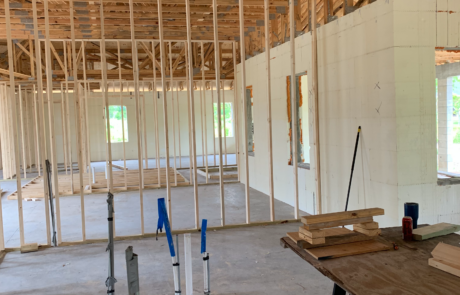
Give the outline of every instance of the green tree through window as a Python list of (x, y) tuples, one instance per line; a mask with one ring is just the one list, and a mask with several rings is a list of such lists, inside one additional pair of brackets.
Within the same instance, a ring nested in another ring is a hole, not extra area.
[(454, 135), (454, 143), (456, 144), (460, 144), (460, 76), (454, 76), (453, 79), (453, 113)]
[[(221, 118), (222, 136), (229, 137), (233, 137), (233, 121), (232, 108), (232, 104), (228, 102), (225, 102), (225, 108), (223, 103), (221, 103)], [(214, 103), (214, 125), (215, 137), (219, 137), (218, 130), (218, 116), (217, 103)], [(224, 128), (224, 119), (225, 121), (225, 131)]]
[(125, 142), (128, 142), (128, 128), (127, 115), (126, 106), (123, 106), (123, 122), (122, 117), (121, 106), (117, 105), (110, 105), (109, 108), (110, 130), (111, 143), (119, 142), (123, 142), (123, 126), (124, 128), (124, 136)]

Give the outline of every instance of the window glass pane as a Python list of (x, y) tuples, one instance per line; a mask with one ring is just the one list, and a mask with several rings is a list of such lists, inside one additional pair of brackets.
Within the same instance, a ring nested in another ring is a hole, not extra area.
[[(233, 114), (232, 105), (230, 102), (226, 102), (225, 105), (221, 102), (221, 117), (222, 137), (233, 137)], [(214, 122), (215, 130), (214, 128), (215, 137), (219, 137), (218, 130), (218, 112), (217, 103), (214, 103)], [(224, 125), (224, 120), (225, 122), (225, 128)]]
[(124, 136), (125, 142), (128, 142), (128, 128), (127, 115), (126, 106), (123, 106), (123, 121), (122, 118), (122, 113), (121, 106), (117, 105), (110, 105), (109, 108), (110, 130), (111, 143), (118, 142), (123, 142), (123, 130), (124, 132)]
[(453, 159), (453, 163), (452, 172), (455, 173), (460, 173), (460, 77), (456, 75), (453, 79), (453, 91), (452, 95), (453, 111), (452, 115), (453, 135), (453, 148), (451, 154)]
[(307, 75), (300, 76), (300, 94), (302, 98), (302, 103), (299, 107), (299, 123), (301, 127), (301, 136), (300, 138), (303, 149), (302, 150), (301, 159), (299, 159), (299, 162), (310, 163), (310, 150), (309, 127), (309, 123), (308, 92), (308, 81)]

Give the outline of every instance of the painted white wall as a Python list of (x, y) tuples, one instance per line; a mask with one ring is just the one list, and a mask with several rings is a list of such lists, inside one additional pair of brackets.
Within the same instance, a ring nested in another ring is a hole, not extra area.
[[(360, 145), (358, 150), (350, 198), (349, 209), (380, 207), (386, 210), (385, 216), (375, 218), (384, 226), (400, 225), (403, 215), (403, 203), (409, 201), (420, 203), (420, 223), (433, 223), (443, 221), (460, 222), (460, 186), (437, 186), (436, 163), (435, 46), (459, 46), (460, 2), (443, 0), (380, 0), (318, 29), (318, 56), (320, 128), (323, 213), (344, 210), (355, 142), (358, 126), (362, 126)], [(290, 75), (290, 44), (286, 43), (271, 50), (272, 107), (275, 198), (294, 206), (293, 169), (288, 165), (289, 151), (286, 95), (286, 76)], [(255, 99), (255, 141), (259, 144), (254, 157), (249, 157), (250, 186), (268, 194), (268, 149), (266, 69), (264, 53), (246, 61), (247, 85), (252, 85)], [(314, 214), (315, 171), (313, 112), (310, 117), (311, 170), (299, 169), (299, 202), (301, 210)], [(311, 72), (311, 34), (305, 34), (295, 39), (296, 45), (296, 73)], [(239, 114), (242, 114), (241, 94), (238, 90)], [(238, 79), (241, 79), (241, 65), (237, 69)], [(240, 165), (244, 165), (244, 157), (240, 157)], [(308, 102), (312, 108), (312, 99), (309, 95)], [(309, 90), (313, 86), (309, 78)], [(244, 169), (240, 177), (244, 181)]]
[[(102, 93), (92, 93), (88, 104), (91, 156), (91, 161), (105, 161), (106, 153), (104, 107)], [(178, 119), (180, 122), (181, 156), (189, 156), (189, 132), (187, 96), (187, 91), (174, 92), (174, 105), (176, 149), (176, 156), (179, 157), (179, 129)], [(126, 159), (137, 159), (137, 141), (136, 118), (135, 99), (124, 96), (123, 103), (127, 108), (129, 141), (125, 143)], [(153, 100), (153, 92), (145, 92), (145, 106), (148, 154), (148, 158), (155, 158), (155, 116)], [(58, 163), (64, 163), (63, 150), (60, 93), (54, 93), (54, 101), (56, 146)], [(208, 154), (214, 154), (213, 112), (211, 90), (207, 90), (202, 102), (206, 107), (206, 123), (202, 126), (206, 125), (207, 131), (207, 144)], [(200, 91), (195, 91), (195, 119), (197, 155), (202, 155), (204, 151), (204, 142), (202, 145), (202, 130), (201, 125), (202, 111), (200, 100)], [(70, 120), (72, 144), (72, 161), (77, 162), (76, 143), (76, 129), (73, 94), (69, 92), (70, 108)], [(160, 91), (160, 99), (157, 99), (157, 108), (159, 127), (159, 135), (160, 157), (165, 157), (163, 113), (163, 104)], [(168, 125), (170, 157), (173, 157), (174, 145), (171, 93), (169, 91), (167, 95), (168, 103)], [(118, 160), (123, 159), (123, 143), (112, 143), (112, 160)], [(226, 138), (227, 146), (227, 153), (235, 153), (235, 136)], [(119, 93), (109, 93), (109, 105), (120, 105)], [(225, 90), (225, 101), (233, 104), (234, 98), (233, 90)], [(213, 94), (214, 102), (218, 101), (215, 88)], [(216, 154), (218, 154), (218, 143), (216, 138)], [(48, 119), (48, 112), (46, 103), (46, 117)], [(141, 107), (143, 110), (143, 102), (141, 96)], [(177, 110), (179, 100), (179, 117)], [(49, 139), (49, 130), (47, 126), (47, 133)]]

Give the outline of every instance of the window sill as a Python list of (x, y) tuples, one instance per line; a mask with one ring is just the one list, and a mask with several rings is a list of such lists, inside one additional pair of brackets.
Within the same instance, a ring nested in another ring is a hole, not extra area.
[[(310, 163), (300, 163), (302, 162), (298, 163), (298, 164), (297, 168), (300, 169), (310, 170)], [(292, 166), (292, 164), (289, 164), (289, 166)]]
[(310, 163), (298, 163), (298, 168), (309, 170), (310, 170)]
[[(457, 184), (460, 184), (460, 175), (458, 174), (451, 173), (440, 171), (438, 171), (438, 178), (437, 182), (438, 186), (459, 185)], [(439, 175), (445, 176), (439, 179)]]

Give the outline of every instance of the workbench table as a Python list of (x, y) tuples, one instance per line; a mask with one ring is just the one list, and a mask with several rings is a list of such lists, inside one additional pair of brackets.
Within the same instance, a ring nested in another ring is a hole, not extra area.
[[(334, 294), (345, 294), (345, 291), (353, 295), (393, 294), (397, 295), (404, 294), (430, 295), (437, 294), (447, 295), (454, 294), (460, 294), (460, 278), (435, 268), (428, 265), (428, 259), (432, 257), (431, 253), (435, 246), (440, 242), (460, 247), (460, 235), (451, 234), (422, 241), (413, 241), (407, 242), (402, 239), (402, 230), (400, 226), (391, 228), (382, 228), (382, 233), (378, 240), (392, 244), (396, 243), (399, 249), (323, 260), (317, 260), (298, 246), (288, 237), (280, 238), (281, 246), (290, 249), (334, 282)], [(418, 225), (422, 227), (427, 225)]]

